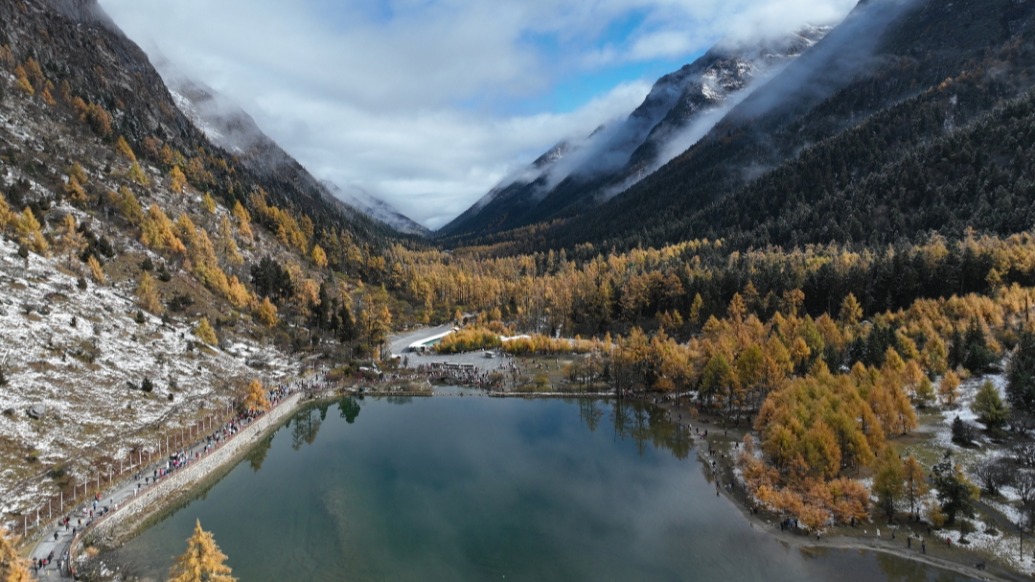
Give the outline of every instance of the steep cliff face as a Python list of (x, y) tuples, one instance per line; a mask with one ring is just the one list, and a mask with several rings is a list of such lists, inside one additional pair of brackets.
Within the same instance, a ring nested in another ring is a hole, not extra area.
[(725, 112), (749, 94), (754, 87), (807, 50), (828, 32), (829, 27), (806, 27), (794, 35), (749, 45), (717, 46), (695, 61), (658, 80), (642, 104), (626, 118), (600, 128), (584, 140), (559, 144), (534, 162), (519, 176), (495, 188), (469, 210), (443, 228), (439, 234), (460, 238), (520, 227), (534, 222), (575, 215), (604, 202), (637, 182), (689, 147), (715, 124)]

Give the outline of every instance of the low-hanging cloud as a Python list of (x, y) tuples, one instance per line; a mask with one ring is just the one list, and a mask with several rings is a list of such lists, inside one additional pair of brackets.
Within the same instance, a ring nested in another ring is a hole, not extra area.
[[(116, 23), (154, 57), (159, 51), (181, 70), (230, 98), (253, 116), (260, 127), (317, 176), (347, 187), (353, 184), (382, 197), (419, 222), (435, 228), (464, 210), (494, 185), (564, 138), (588, 134), (601, 124), (631, 111), (645, 96), (653, 79), (630, 79), (573, 111), (528, 110), (527, 102), (550, 103), (546, 97), (559, 82), (630, 62), (690, 56), (724, 37), (735, 39), (846, 13), (855, 0), (505, 0), (487, 3), (470, 0), (361, 2), (357, 0), (281, 2), (272, 0), (170, 1), (99, 0)], [(631, 31), (619, 39), (610, 33), (619, 22), (634, 22)]]

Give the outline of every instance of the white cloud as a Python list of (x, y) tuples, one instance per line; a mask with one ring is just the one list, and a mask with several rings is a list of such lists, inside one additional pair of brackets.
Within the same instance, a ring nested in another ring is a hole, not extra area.
[[(387, 0), (378, 4), (356, 0), (307, 0), (287, 3), (273, 0), (181, 0), (173, 1), (99, 0), (118, 25), (148, 52), (158, 51), (181, 70), (240, 104), (266, 132), (320, 178), (332, 179), (343, 187), (356, 184), (388, 201), (416, 220), (434, 228), (467, 208), (496, 183), (565, 137), (583, 135), (612, 117), (632, 110), (646, 94), (652, 79), (632, 79), (617, 88), (601, 88), (602, 96), (571, 113), (516, 113), (524, 101), (546, 102), (557, 81), (618, 63), (684, 57), (727, 35), (745, 35), (747, 30), (771, 30), (846, 12), (856, 0), (497, 0)], [(634, 13), (644, 17), (626, 34), (614, 39), (614, 26)]]

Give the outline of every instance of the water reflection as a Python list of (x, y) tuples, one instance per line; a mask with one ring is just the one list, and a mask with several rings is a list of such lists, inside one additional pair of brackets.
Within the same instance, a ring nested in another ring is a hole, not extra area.
[(360, 413), (361, 408), (357, 398), (350, 396), (345, 396), (338, 401), (338, 408), (340, 413), (340, 417), (345, 419), (348, 424), (353, 424)]
[(327, 406), (319, 406), (321, 407), (307, 408), (302, 410), (295, 414), (289, 423), (291, 428), (292, 444), (292, 448), (297, 451), (301, 448), (303, 444), (312, 444), (315, 440), (318, 433), (323, 422), (326, 417)]
[(683, 460), (689, 457), (694, 442), (690, 430), (680, 423), (670, 420), (666, 410), (647, 403), (624, 401), (610, 401), (582, 400), (580, 404), (580, 418), (591, 431), (595, 431), (598, 423), (603, 414), (602, 408), (609, 408), (614, 433), (618, 438), (631, 440), (636, 443), (638, 452), (642, 455), (651, 447), (669, 451), (678, 459)]
[(273, 439), (273, 435), (271, 434), (259, 442), (247, 455), (247, 460), (254, 473), (258, 472), (261, 468), (264, 461), (271, 447)]
[(348, 397), (302, 410), (203, 497), (170, 515), (127, 545), (122, 556), (131, 569), (160, 580), (198, 518), (215, 536), (239, 579), (253, 581), (424, 580), (752, 580), (795, 581), (805, 579), (874, 580), (892, 576), (872, 555), (833, 551), (820, 558), (808, 557), (750, 526), (724, 498), (716, 498), (696, 462), (684, 462), (693, 452), (689, 431), (668, 420), (663, 411), (638, 402), (455, 398), (414, 399), (408, 405), (386, 399)]

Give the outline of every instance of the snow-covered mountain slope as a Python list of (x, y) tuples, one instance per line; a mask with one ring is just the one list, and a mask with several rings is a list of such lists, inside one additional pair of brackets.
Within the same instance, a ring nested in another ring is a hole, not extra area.
[(405, 216), (388, 203), (358, 187), (353, 186), (346, 190), (330, 181), (322, 181), (323, 186), (338, 200), (372, 218), (388, 225), (400, 233), (414, 235), (425, 236), (431, 233), (428, 229)]
[(344, 203), (349, 208), (405, 234), (426, 235), (427, 229), (408, 218), (386, 202), (356, 187), (345, 190), (327, 181), (318, 182), (273, 140), (262, 131), (248, 113), (224, 96), (201, 83), (188, 78), (161, 59), (156, 59), (156, 67), (161, 74), (178, 108), (215, 144), (238, 157), (256, 173), (279, 171), (286, 167), (304, 173), (325, 196)]
[[(65, 473), (88, 479), (95, 469), (88, 464), (99, 455), (115, 460), (128, 458), (130, 450), (157, 451), (157, 441), (148, 434), (177, 425), (187, 426), (206, 412), (222, 412), (234, 396), (237, 384), (260, 373), (249, 367), (249, 362), (263, 362), (263, 376), (273, 381), (292, 368), (290, 361), (277, 350), (246, 340), (235, 341), (221, 350), (210, 349), (197, 340), (188, 322), (166, 321), (137, 309), (132, 282), (101, 286), (90, 279), (84, 290), (78, 279), (63, 268), (63, 258), (44, 258), (31, 253), (24, 259), (18, 256), (16, 242), (0, 239), (0, 286), (5, 290), (0, 299), (0, 356), (5, 385), (0, 390), (0, 441), (9, 454), (32, 460), (28, 463), (4, 463), (0, 473), (0, 515), (30, 508), (50, 487), (33, 472), (61, 465)], [(153, 392), (139, 389), (145, 378), (154, 383)]]
[(825, 36), (831, 27), (809, 26), (789, 36), (748, 45), (718, 45), (692, 63), (658, 80), (641, 105), (626, 118), (604, 126), (580, 141), (563, 142), (539, 158), (523, 172), (496, 187), (466, 212), (439, 231), (441, 235), (467, 236), (514, 228), (535, 222), (574, 214), (608, 200), (656, 170), (692, 145), (705, 134), (731, 109), (767, 80)]

